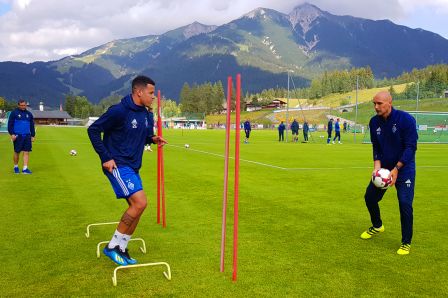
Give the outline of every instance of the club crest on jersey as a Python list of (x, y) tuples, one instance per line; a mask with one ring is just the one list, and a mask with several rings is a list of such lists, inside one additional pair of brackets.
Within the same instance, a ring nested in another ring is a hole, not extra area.
[(392, 131), (394, 134), (395, 134), (397, 130), (396, 125), (397, 124), (393, 124)]
[(137, 128), (137, 125), (138, 123), (136, 119), (132, 119), (134, 120), (130, 123), (132, 124), (132, 128)]
[(127, 188), (131, 190), (134, 190), (134, 184), (129, 180), (127, 180)]
[(380, 135), (381, 133), (381, 129), (379, 126), (378, 129), (376, 131), (377, 135)]

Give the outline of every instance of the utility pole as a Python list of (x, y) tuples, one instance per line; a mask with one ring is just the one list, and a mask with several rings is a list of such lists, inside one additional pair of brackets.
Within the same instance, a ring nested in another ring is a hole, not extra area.
[(289, 86), (290, 82), (289, 73), (289, 69), (288, 71), (288, 81), (287, 86), (288, 90), (287, 95), (287, 99), (286, 116), (286, 142), (288, 142), (288, 126), (289, 119), (288, 121), (289, 114), (288, 116), (289, 108), (289, 104), (290, 92), (290, 88)]
[(355, 116), (354, 133), (354, 143), (356, 143), (356, 134), (357, 128), (356, 128), (358, 112), (358, 96), (359, 80), (359, 76), (357, 76), (356, 79), (356, 97), (355, 112)]

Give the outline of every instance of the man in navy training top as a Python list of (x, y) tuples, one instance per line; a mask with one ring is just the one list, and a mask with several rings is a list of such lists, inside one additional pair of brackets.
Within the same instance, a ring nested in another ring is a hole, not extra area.
[[(167, 142), (162, 138), (154, 135), (153, 130), (154, 121), (152, 116), (146, 108), (151, 106), (154, 97), (155, 81), (145, 76), (137, 76), (132, 82), (132, 94), (125, 96), (120, 103), (112, 106), (97, 120), (89, 127), (88, 134), (91, 142), (101, 161), (103, 170), (110, 182), (117, 198), (125, 198), (128, 204), (128, 208), (123, 215), (111, 240), (102, 252), (118, 265), (127, 265), (136, 264), (136, 260), (130, 257), (127, 247), (129, 241), (147, 204), (147, 199), (142, 187), (142, 183), (139, 172), (142, 162), (142, 157), (145, 144), (153, 143), (162, 146)], [(101, 140), (101, 133), (104, 134)]]
[(18, 107), (10, 113), (8, 121), (8, 132), (12, 141), (13, 141), (14, 149), (13, 159), (14, 165), (14, 173), (19, 174), (20, 172), (18, 164), (19, 162), (20, 152), (23, 152), (23, 165), (22, 174), (29, 174), (33, 173), (28, 169), (29, 154), (32, 150), (32, 142), (34, 142), (35, 134), (35, 130), (33, 116), (31, 112), (27, 111), (27, 106), (26, 101), (22, 99), (18, 101)]
[[(373, 150), (374, 172), (382, 167), (390, 170), (391, 185), (395, 185), (398, 197), (401, 223), (401, 230), (402, 234), (401, 245), (397, 252), (400, 256), (409, 254), (410, 250), (413, 231), (413, 204), (416, 171), (415, 160), (415, 153), (417, 149), (417, 141), (418, 137), (416, 127), (416, 121), (411, 115), (403, 111), (397, 110), (392, 107), (392, 98), (389, 92), (383, 91), (377, 94), (373, 100), (374, 107), (377, 115), (371, 118), (369, 125), (371, 139)], [(380, 209), (378, 203), (382, 198), (386, 190), (375, 187), (371, 181), (366, 189), (365, 198), (365, 202), (371, 217), (372, 227), (361, 234), (361, 239), (369, 239), (385, 230), (380, 215)]]
[(333, 127), (333, 118), (331, 118), (328, 123), (327, 128), (328, 137), (327, 138), (327, 144), (330, 144), (331, 138)]
[(335, 130), (335, 135), (332, 142), (334, 144), (337, 137), (338, 139), (338, 143), (341, 144), (340, 137), (341, 139), (340, 132), (340, 121), (339, 123), (340, 119), (338, 117), (337, 119), (334, 126)]
[(308, 142), (308, 138), (309, 126), (307, 121), (305, 121), (303, 125), (303, 129), (304, 141), (307, 142)]
[(293, 140), (293, 142), (298, 142), (298, 138), (299, 124), (296, 119), (294, 119), (291, 125), (291, 129)]
[(251, 125), (249, 119), (247, 119), (244, 123), (244, 129), (246, 137), (244, 143), (248, 143), (249, 141), (250, 134), (251, 130)]
[(284, 131), (286, 127), (285, 126), (282, 120), (279, 126), (278, 125), (279, 138), (279, 142), (282, 141), (284, 141)]

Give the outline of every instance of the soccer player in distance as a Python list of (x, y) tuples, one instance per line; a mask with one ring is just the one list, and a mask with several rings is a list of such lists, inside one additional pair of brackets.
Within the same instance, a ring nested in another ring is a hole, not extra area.
[[(402, 234), (401, 245), (397, 251), (399, 255), (409, 255), (413, 231), (413, 209), (412, 205), (414, 197), (415, 177), (416, 173), (415, 158), (415, 153), (417, 149), (417, 141), (418, 137), (416, 127), (416, 121), (411, 115), (403, 111), (397, 110), (392, 107), (392, 98), (389, 92), (385, 91), (381, 91), (374, 96), (373, 101), (376, 116), (372, 117), (369, 124), (370, 134), (373, 150), (374, 172), (382, 167), (390, 170), (391, 186), (395, 185), (398, 197), (401, 223), (401, 230)], [(370, 214), (372, 226), (360, 235), (362, 239), (369, 239), (385, 231), (380, 215), (379, 202), (387, 190), (376, 188), (371, 181), (366, 190), (365, 197), (366, 205)]]
[(296, 119), (293, 119), (293, 121), (290, 127), (291, 127), (292, 136), (293, 138), (293, 142), (298, 142), (298, 138), (299, 124)]
[(249, 119), (247, 119), (244, 123), (245, 139), (244, 143), (248, 143), (249, 141), (250, 134), (251, 130), (251, 125)]
[(28, 167), (29, 158), (29, 154), (32, 150), (32, 142), (34, 142), (35, 133), (35, 129), (33, 117), (32, 113), (27, 110), (27, 106), (26, 101), (22, 99), (18, 101), (18, 107), (10, 113), (8, 121), (8, 132), (13, 143), (14, 149), (13, 159), (14, 165), (14, 173), (19, 174), (20, 172), (18, 164), (19, 162), (20, 153), (23, 152), (23, 165), (22, 174), (32, 174)]
[(328, 123), (327, 126), (327, 133), (328, 135), (327, 140), (327, 144), (330, 144), (331, 139), (332, 135), (333, 125), (333, 118), (331, 118)]
[[(134, 264), (138, 262), (130, 256), (127, 247), (129, 241), (147, 205), (147, 199), (142, 187), (142, 183), (139, 172), (142, 162), (142, 157), (145, 144), (153, 143), (162, 146), (167, 143), (163, 138), (154, 135), (153, 130), (154, 121), (152, 116), (146, 108), (151, 106), (154, 97), (155, 81), (145, 76), (137, 76), (132, 82), (132, 94), (125, 96), (120, 103), (112, 106), (97, 120), (89, 127), (88, 134), (91, 142), (101, 161), (104, 174), (108, 177), (117, 198), (125, 198), (129, 206), (124, 213), (111, 240), (102, 252), (118, 265)], [(101, 140), (101, 133), (104, 134)]]

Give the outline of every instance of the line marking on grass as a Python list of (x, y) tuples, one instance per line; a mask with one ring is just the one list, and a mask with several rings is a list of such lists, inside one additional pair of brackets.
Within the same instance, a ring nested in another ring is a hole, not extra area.
[[(240, 162), (241, 161), (267, 167), (288, 171), (303, 171), (326, 170), (333, 170), (356, 169), (373, 169), (369, 166), (360, 167), (362, 166), (344, 167), (331, 167), (325, 168), (321, 167), (317, 168), (313, 168), (309, 167), (309, 168), (304, 167), (294, 168), (290, 168), (282, 167), (270, 164), (240, 158)], [(196, 152), (219, 157), (224, 159), (224, 155), (196, 149), (188, 148), (188, 149), (178, 145), (167, 144), (166, 146), (174, 147)], [(437, 165), (433, 166), (429, 165), (422, 166), (417, 166), (417, 168), (448, 168), (448, 165)], [(232, 156), (230, 159), (234, 159)]]

